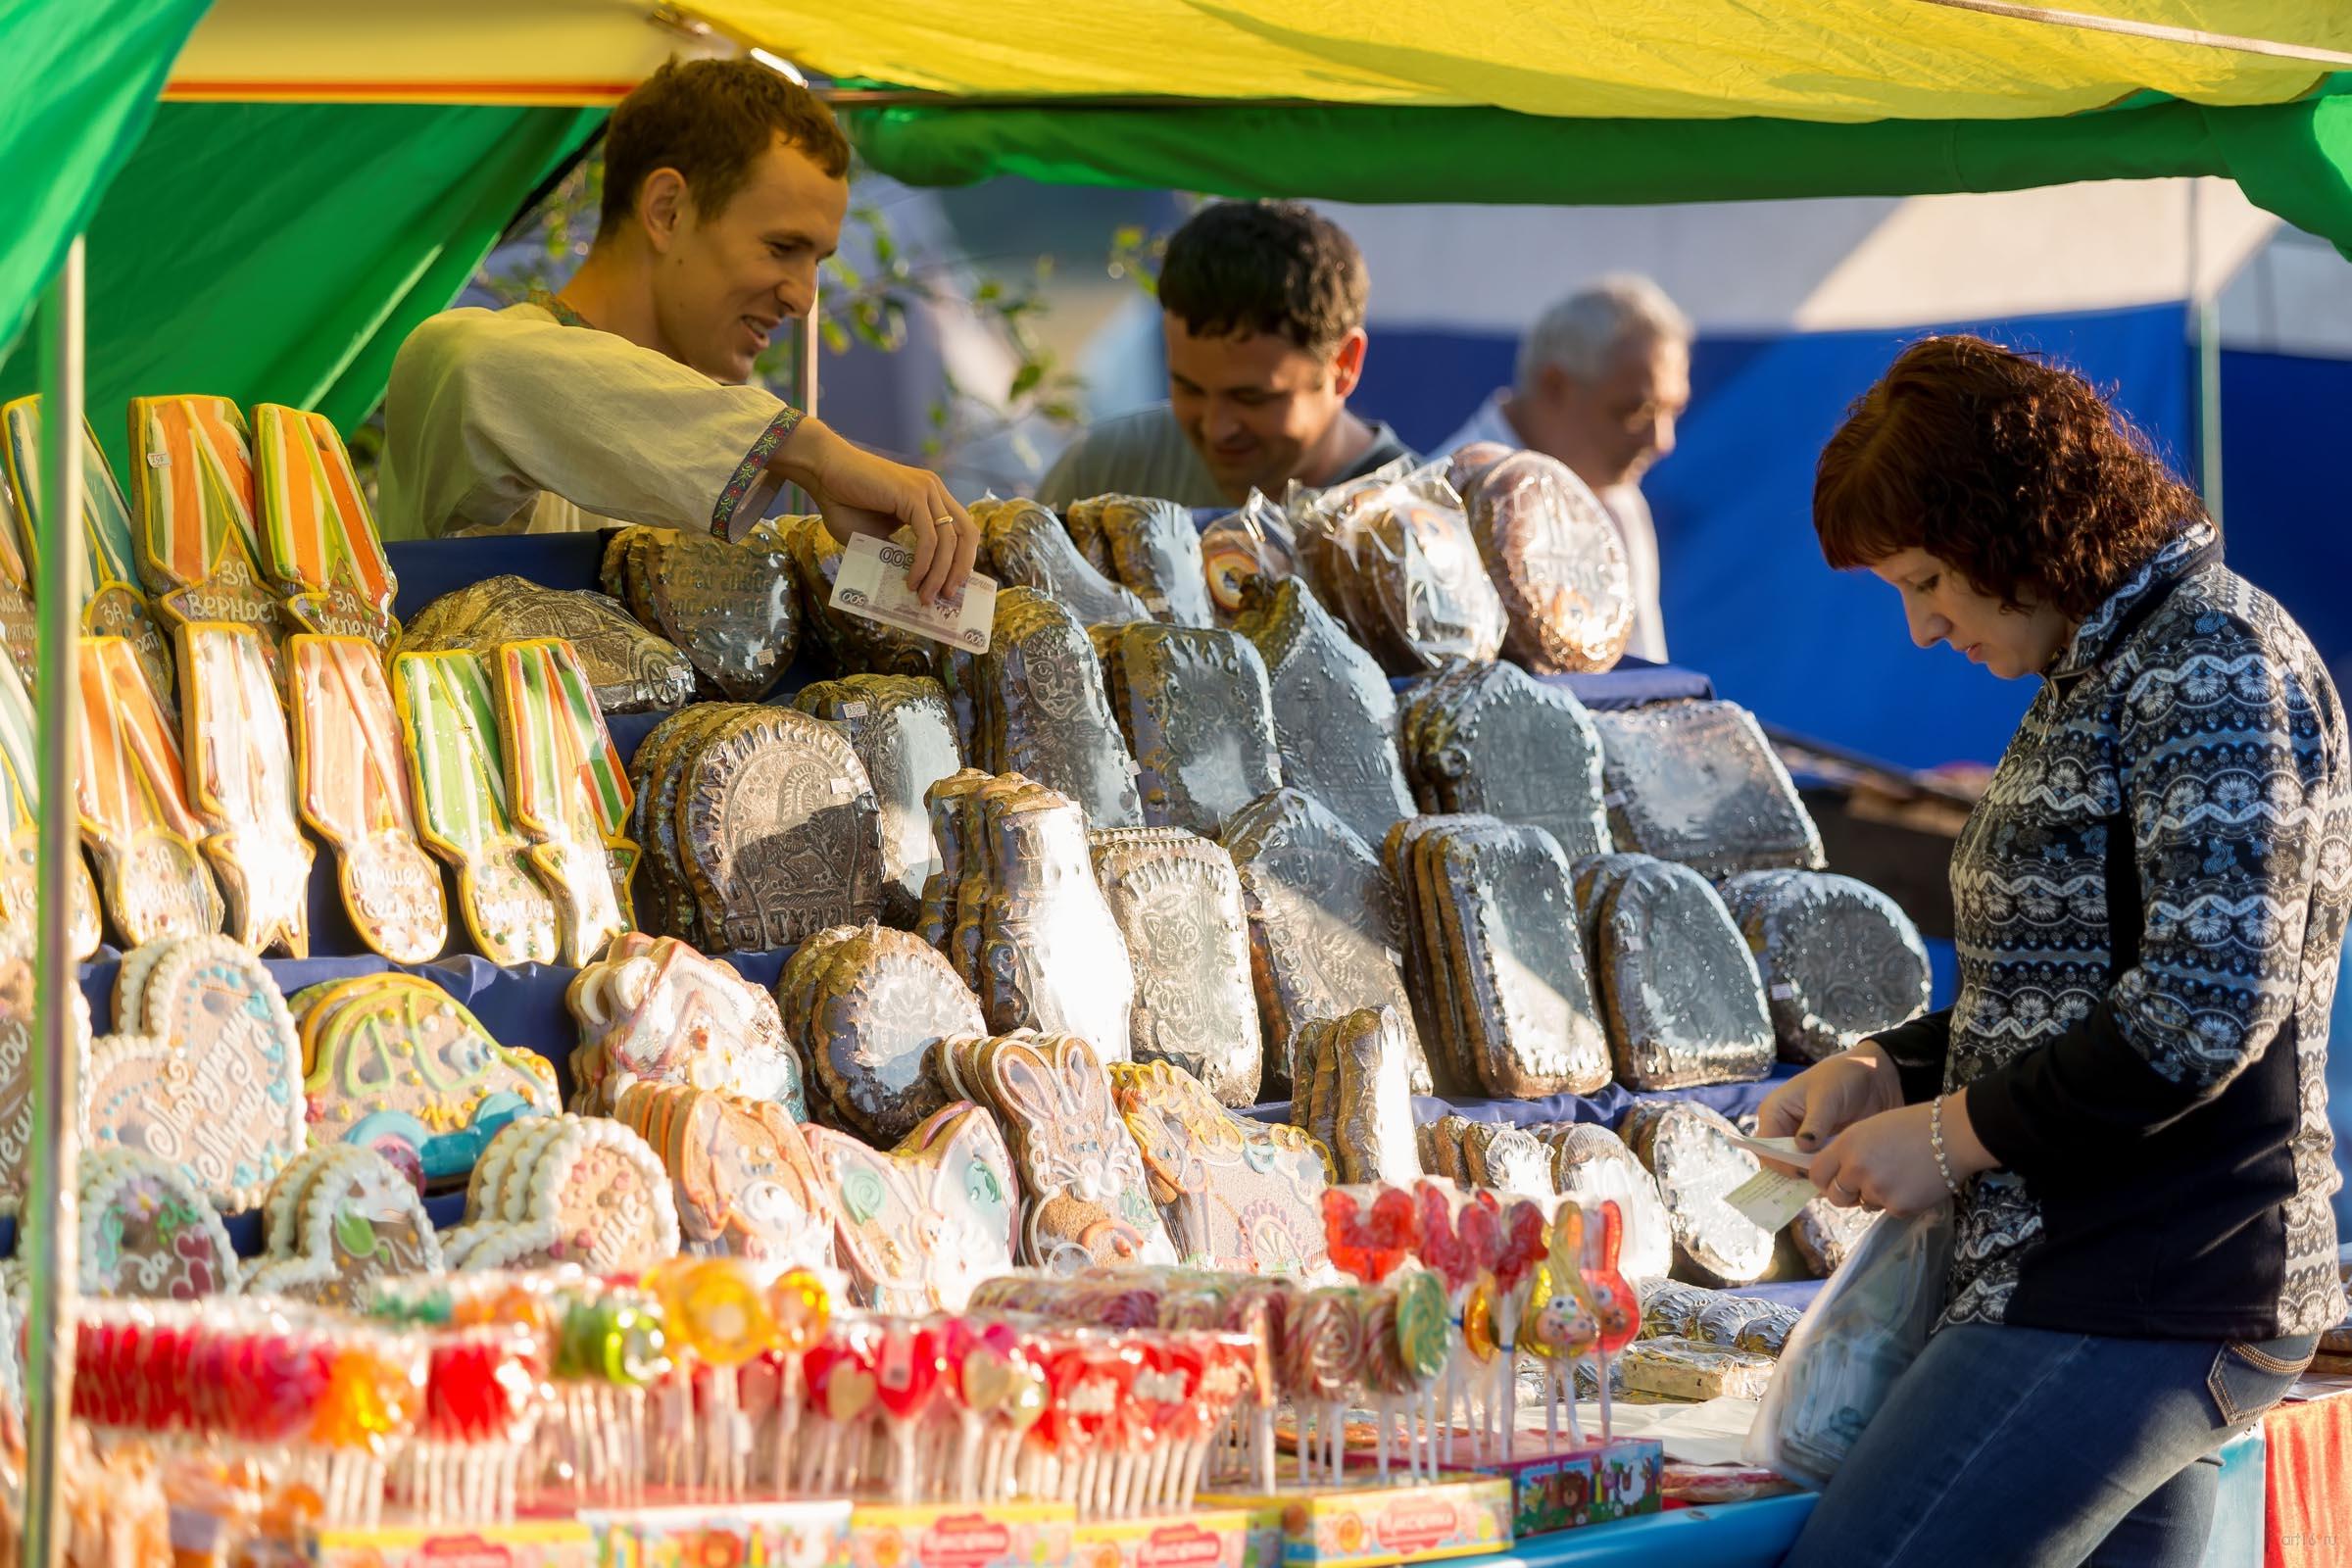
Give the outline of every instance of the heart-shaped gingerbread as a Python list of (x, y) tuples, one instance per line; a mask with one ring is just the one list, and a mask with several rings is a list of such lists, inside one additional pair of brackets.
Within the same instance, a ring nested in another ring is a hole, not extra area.
[(82, 1158), (78, 1175), (80, 1205), (80, 1288), (85, 1295), (190, 1300), (236, 1293), (236, 1260), (223, 1225), (205, 1198), (174, 1165), (130, 1150), (93, 1150)]
[(211, 1202), (226, 1212), (258, 1205), (278, 1174), (306, 1146), (298, 1034), (276, 983), (260, 959), (228, 937), (170, 940), (125, 960), (118, 1012), (120, 1032), (92, 1048), (88, 1132), (94, 1144), (145, 1152), (179, 1166)]
[[(28, 931), (0, 932), (0, 1215), (17, 1215), (25, 1200), (32, 1115), (32, 1054), (35, 1044), (34, 986)], [(90, 1081), (88, 1066), (89, 1023), (87, 1004), (78, 987), (68, 987), (71, 1045), (81, 1058), (77, 1078), (86, 1094)]]

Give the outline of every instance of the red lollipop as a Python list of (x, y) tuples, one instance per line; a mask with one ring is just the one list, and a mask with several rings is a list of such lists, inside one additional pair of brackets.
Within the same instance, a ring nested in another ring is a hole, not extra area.
[(1412, 1198), (1400, 1189), (1382, 1187), (1372, 1194), (1367, 1210), (1361, 1190), (1326, 1189), (1322, 1203), (1329, 1253), (1337, 1266), (1370, 1284), (1381, 1284), (1406, 1257), (1419, 1238)]
[(1505, 1209), (1499, 1257), (1495, 1269), (1498, 1288), (1506, 1295), (1514, 1292), (1529, 1279), (1537, 1263), (1544, 1257), (1548, 1242), (1542, 1207), (1529, 1200), (1519, 1199), (1511, 1201)]
[(1419, 1250), (1422, 1261), (1441, 1275), (1450, 1293), (1466, 1289), (1477, 1273), (1455, 1234), (1452, 1196), (1444, 1188), (1425, 1180), (1416, 1187), (1420, 1218)]
[(1457, 1233), (1464, 1252), (1467, 1277), (1473, 1278), (1496, 1272), (1502, 1249), (1501, 1225), (1496, 1211), (1482, 1203), (1472, 1202), (1465, 1204), (1456, 1219)]
[(875, 1369), (875, 1396), (888, 1419), (910, 1423), (922, 1420), (939, 1393), (945, 1365), (941, 1331), (933, 1325), (892, 1321), (884, 1329)]
[(1617, 1353), (1638, 1335), (1641, 1318), (1639, 1297), (1618, 1268), (1623, 1223), (1620, 1207), (1613, 1199), (1601, 1202), (1597, 1238), (1589, 1232), (1585, 1238), (1582, 1271), (1586, 1302), (1599, 1326), (1598, 1344), (1605, 1353)]

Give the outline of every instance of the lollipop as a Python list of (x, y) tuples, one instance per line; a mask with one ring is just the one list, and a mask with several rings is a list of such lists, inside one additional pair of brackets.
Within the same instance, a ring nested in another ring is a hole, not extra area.
[(1583, 1305), (1580, 1293), (1574, 1287), (1555, 1285), (1556, 1258), (1538, 1265), (1523, 1315), (1520, 1338), (1541, 1361), (1546, 1396), (1546, 1452), (1556, 1450), (1559, 1415), (1565, 1393), (1571, 1446), (1583, 1446), (1573, 1395), (1574, 1364), (1596, 1347), (1598, 1326)]
[(766, 1308), (774, 1339), (770, 1352), (778, 1376), (772, 1472), (777, 1493), (788, 1492), (788, 1472), (795, 1446), (803, 1401), (803, 1372), (806, 1356), (824, 1337), (832, 1315), (831, 1294), (822, 1280), (805, 1268), (793, 1268), (777, 1276), (768, 1287)]
[(1519, 1328), (1538, 1268), (1546, 1254), (1548, 1232), (1543, 1208), (1531, 1200), (1515, 1198), (1502, 1207), (1494, 1271), (1495, 1293), (1494, 1318), (1500, 1354), (1495, 1364), (1495, 1387), (1489, 1392), (1488, 1405), (1494, 1416), (1494, 1435), (1506, 1458), (1515, 1453)]
[[(1583, 1302), (1597, 1323), (1596, 1353), (1598, 1367), (1603, 1446), (1612, 1441), (1608, 1358), (1634, 1340), (1640, 1328), (1640, 1298), (1618, 1268), (1623, 1227), (1622, 1213), (1615, 1200), (1602, 1200), (1596, 1235), (1578, 1212), (1575, 1228), (1584, 1232), (1575, 1253)], [(1555, 1239), (1555, 1256), (1560, 1247)]]
[(1370, 1285), (1382, 1283), (1410, 1253), (1419, 1236), (1413, 1196), (1393, 1187), (1364, 1188), (1328, 1188), (1321, 1199), (1329, 1252), (1335, 1265)]
[(893, 1453), (894, 1490), (901, 1504), (912, 1503), (915, 1493), (914, 1433), (942, 1393), (941, 1382), (947, 1368), (940, 1328), (893, 1320), (884, 1326), (878, 1355), (873, 1393), (890, 1437)]

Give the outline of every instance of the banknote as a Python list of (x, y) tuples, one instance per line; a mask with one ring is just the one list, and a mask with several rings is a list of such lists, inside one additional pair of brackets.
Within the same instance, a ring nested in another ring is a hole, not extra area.
[(1820, 1195), (1811, 1181), (1765, 1168), (1725, 1196), (1725, 1202), (1765, 1231), (1776, 1232), (1788, 1223), (1805, 1204)]
[(916, 597), (907, 585), (907, 573), (914, 558), (911, 548), (899, 542), (860, 534), (848, 541), (829, 603), (832, 608), (924, 637), (948, 643), (974, 655), (989, 649), (998, 585), (995, 579), (974, 571), (959, 594), (943, 606)]

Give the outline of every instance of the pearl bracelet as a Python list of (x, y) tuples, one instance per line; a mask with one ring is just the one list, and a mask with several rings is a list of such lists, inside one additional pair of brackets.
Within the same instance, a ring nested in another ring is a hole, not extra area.
[(1931, 1119), (1931, 1140), (1934, 1156), (1942, 1179), (1950, 1195), (1957, 1198), (1962, 1190), (1947, 1159), (1941, 1124), (1944, 1097), (1939, 1096), (1932, 1102)]

